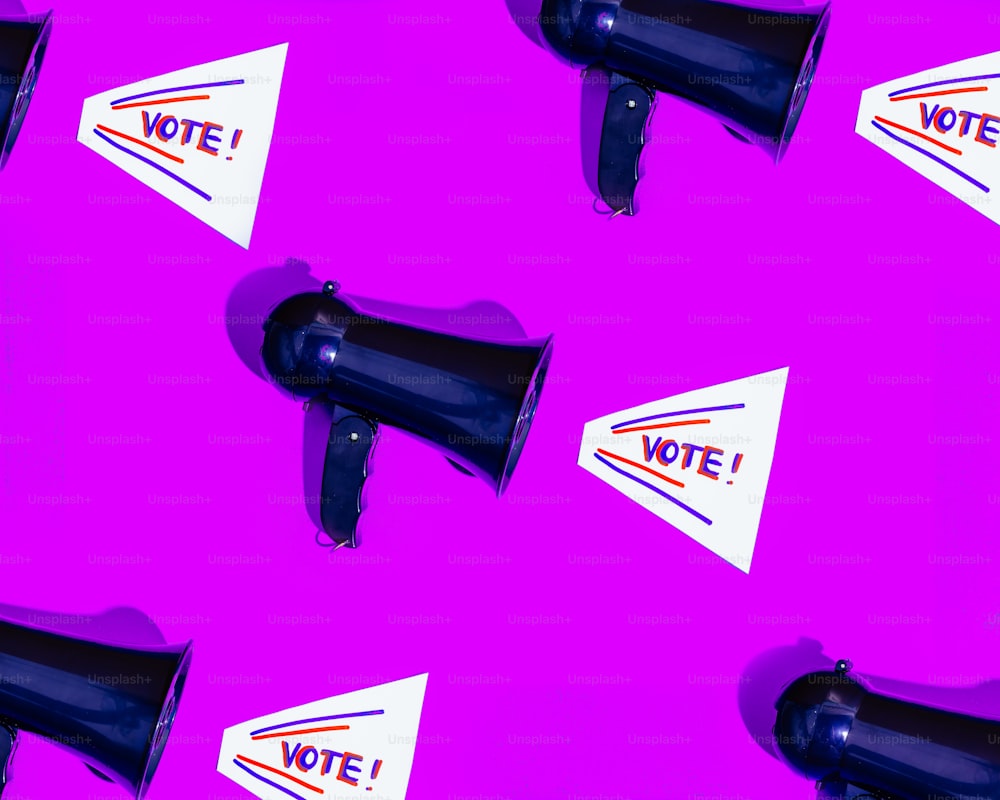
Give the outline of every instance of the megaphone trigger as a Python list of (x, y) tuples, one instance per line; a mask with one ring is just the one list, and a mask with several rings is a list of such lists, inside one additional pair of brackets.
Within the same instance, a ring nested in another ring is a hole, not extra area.
[(838, 780), (831, 781), (819, 781), (816, 786), (818, 793), (817, 800), (896, 800), (891, 795), (875, 793), (868, 789)]
[(363, 493), (365, 481), (369, 473), (371, 455), (378, 440), (378, 423), (349, 411), (339, 406), (334, 406), (334, 414), (324, 460), (322, 482), (320, 515), (324, 531), (336, 545), (335, 550), (345, 546), (355, 548), (359, 545), (358, 524), (365, 506)]

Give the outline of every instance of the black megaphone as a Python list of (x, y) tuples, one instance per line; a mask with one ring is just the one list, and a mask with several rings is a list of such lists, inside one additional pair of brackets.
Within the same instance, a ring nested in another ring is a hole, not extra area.
[(792, 682), (778, 699), (774, 740), (778, 756), (796, 771), (817, 782), (823, 800), (1000, 800), (1000, 722), (938, 709), (876, 693), (859, 680), (847, 674), (852, 664), (842, 659), (833, 670), (810, 673)]
[(10, 778), (10, 765), (21, 730), (42, 736), (81, 758), (100, 777), (119, 783), (137, 800), (144, 798), (167, 742), (190, 663), (191, 645), (134, 648), (72, 637), (0, 619), (0, 798)]
[(277, 304), (264, 324), (263, 367), (274, 383), (297, 399), (329, 403), (334, 413), (323, 467), (320, 516), (324, 531), (337, 546), (358, 547), (358, 523), (364, 507), (363, 488), (380, 423), (412, 433), (444, 452), (457, 467), (488, 482), (502, 496), (516, 467), (535, 413), (552, 352), (552, 339), (508, 341), (465, 338), (387, 320), (363, 313), (338, 295), (339, 283), (328, 281), (321, 292), (299, 293)]
[[(576, 68), (586, 69), (584, 116), (585, 141), (599, 130), (597, 185), (600, 196), (615, 214), (636, 214), (635, 190), (643, 172), (640, 160), (658, 92), (669, 93), (714, 115), (737, 138), (760, 146), (779, 163), (794, 133), (813, 79), (829, 21), (829, 1), (820, 7), (791, 10), (766, 10), (718, 0), (543, 0), (539, 20), (543, 43), (558, 57)], [(596, 87), (604, 92), (605, 103), (594, 105), (594, 119), (589, 118), (587, 97)]]

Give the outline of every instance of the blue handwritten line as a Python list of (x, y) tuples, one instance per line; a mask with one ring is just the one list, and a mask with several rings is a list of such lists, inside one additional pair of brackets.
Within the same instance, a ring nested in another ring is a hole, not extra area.
[(115, 100), (110, 102), (112, 106), (125, 102), (166, 93), (222, 86), (235, 85), (244, 84), (244, 79), (226, 81), (186, 86), (157, 90)]
[(257, 779), (273, 787), (298, 800), (307, 800), (303, 797), (293, 792), (288, 789), (277, 784), (253, 771), (237, 760), (234, 759), (233, 763)]
[(595, 452), (594, 457), (616, 472), (636, 482), (667, 499), (694, 516), (704, 522), (708, 525), (712, 525), (712, 521), (688, 506), (676, 498), (659, 489), (627, 472), (615, 466)]
[(916, 86), (892, 92), (887, 96), (891, 97), (908, 93), (912, 91), (939, 86), (960, 83), (993, 79), (1000, 78), (1000, 74), (993, 74), (989, 75), (985, 75), (954, 79), (945, 80)]
[(151, 166), (175, 180), (184, 186), (202, 197), (210, 203), (213, 197), (184, 180), (177, 175), (158, 164), (115, 142), (96, 129), (95, 128), (94, 133), (114, 147), (130, 155)]
[(726, 410), (741, 409), (745, 407), (745, 404), (731, 405), (716, 407), (693, 409), (682, 411), (671, 412), (623, 422), (612, 426), (610, 430), (613, 430), (631, 425), (635, 423), (642, 422), (669, 417), (697, 413), (702, 413)]
[(908, 141), (892, 133), (884, 127), (873, 120), (872, 125), (891, 138), (905, 145), (935, 161), (987, 193), (991, 192), (989, 188), (939, 157)]
[(298, 720), (269, 727), (250, 732), (251, 737), (259, 734), (280, 729), (285, 727), (296, 726), (309, 723), (348, 718), (384, 714), (384, 710), (370, 711), (321, 717), (317, 718)]

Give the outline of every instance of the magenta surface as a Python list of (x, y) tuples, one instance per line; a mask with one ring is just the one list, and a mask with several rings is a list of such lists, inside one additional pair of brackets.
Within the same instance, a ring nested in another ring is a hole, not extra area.
[[(191, 675), (150, 797), (246, 798), (249, 794), (215, 771), (223, 728), (268, 712), (427, 671), (430, 675), (409, 795), (412, 800), (763, 800), (814, 797), (813, 787), (765, 752), (769, 710), (784, 679), (844, 656), (863, 674), (897, 679), (913, 697), (1000, 717), (995, 667), (1000, 635), (997, 587), (1000, 442), (996, 226), (853, 132), (861, 91), (871, 85), (995, 50), (1000, 19), (991, 2), (835, 2), (826, 48), (794, 143), (779, 168), (698, 111), (662, 97), (654, 122), (637, 218), (609, 220), (593, 213), (578, 157), (580, 80), (513, 25), (504, 2), (220, 3), (149, 10), (140, 3), (63, 1), (22, 137), (0, 179), (0, 601), (4, 615), (63, 625), (63, 630), (151, 641), (150, 617), (168, 641), (196, 640)], [(415, 439), (384, 431), (360, 550), (331, 554), (316, 546), (302, 495), (302, 410), (246, 368), (226, 335), (227, 301), (241, 279), (291, 258), (309, 261), (315, 281), (336, 278), (349, 295), (442, 310), (462, 332), (468, 303), (493, 300), (514, 313), (529, 336), (556, 335), (549, 382), (509, 493), (500, 500)], [(662, 397), (786, 366), (792, 372), (752, 572), (745, 576), (575, 465), (585, 421)], [(75, 141), (83, 98), (136, 80), (285, 42), (291, 45), (252, 247), (246, 252)], [(13, 800), (124, 797), (51, 744), (31, 739), (19, 750)]]

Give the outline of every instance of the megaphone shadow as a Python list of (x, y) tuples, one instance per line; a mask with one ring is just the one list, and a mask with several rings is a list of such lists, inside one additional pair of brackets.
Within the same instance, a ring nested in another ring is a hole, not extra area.
[[(822, 643), (803, 637), (793, 646), (778, 647), (764, 652), (750, 661), (743, 671), (738, 694), (738, 705), (744, 724), (758, 746), (773, 757), (778, 758), (773, 746), (773, 727), (776, 721), (776, 704), (784, 689), (793, 681), (811, 672), (831, 670), (837, 661), (824, 654)], [(922, 684), (871, 675), (865, 671), (854, 653), (855, 673), (877, 692), (923, 705), (984, 718), (1000, 719), (1000, 680), (990, 679), (959, 687)], [(853, 654), (840, 654), (846, 658)]]
[(508, 12), (512, 20), (525, 36), (538, 46), (542, 46), (541, 32), (538, 23), (540, 8), (542, 4), (542, 0), (505, 0)]
[[(297, 293), (321, 291), (324, 281), (312, 275), (310, 265), (300, 259), (288, 258), (282, 267), (262, 268), (247, 275), (235, 285), (226, 302), (225, 323), (231, 346), (245, 366), (263, 381), (269, 382), (259, 357), (264, 337), (263, 327), (269, 313), (278, 303)], [(461, 318), (463, 330), (471, 336), (502, 340), (527, 339), (525, 329), (509, 309), (493, 301), (477, 301), (457, 309), (437, 309), (394, 303), (346, 293), (354, 303), (365, 312), (384, 319), (401, 319), (412, 325), (447, 333), (454, 333), (454, 318)], [(312, 403), (307, 406), (303, 427), (303, 485), (306, 511), (319, 533), (322, 529), (320, 502), (325, 452), (333, 415), (332, 407), (322, 403)], [(468, 476), (472, 474), (448, 458), (451, 465)]]
[(773, 756), (773, 729), (776, 719), (775, 704), (785, 687), (794, 680), (810, 672), (831, 669), (836, 661), (824, 654), (822, 643), (802, 636), (795, 645), (779, 647), (766, 651), (752, 659), (743, 670), (739, 685), (737, 702), (745, 727), (759, 747)]
[(158, 646), (168, 644), (162, 633), (150, 617), (137, 609), (130, 607), (115, 607), (96, 615), (56, 612), (0, 603), (0, 616), (10, 621), (47, 629), (65, 635), (135, 646)]

